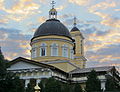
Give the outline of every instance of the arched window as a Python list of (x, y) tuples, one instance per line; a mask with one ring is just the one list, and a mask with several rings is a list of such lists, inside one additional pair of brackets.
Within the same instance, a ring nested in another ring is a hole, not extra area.
[(51, 56), (58, 56), (58, 44), (54, 43), (51, 45)]
[(63, 45), (62, 48), (62, 56), (64, 57), (68, 57), (68, 46), (67, 45)]
[(36, 48), (32, 48), (32, 58), (35, 58), (37, 56), (36, 53)]
[(73, 59), (73, 57), (74, 51), (72, 47), (70, 49), (70, 58)]
[(44, 43), (42, 43), (40, 47), (40, 56), (47, 56), (47, 45)]

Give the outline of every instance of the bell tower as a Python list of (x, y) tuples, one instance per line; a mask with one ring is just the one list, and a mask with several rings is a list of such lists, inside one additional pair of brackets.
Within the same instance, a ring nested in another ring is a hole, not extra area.
[(82, 34), (78, 28), (77, 27), (77, 20), (75, 16), (74, 19), (74, 25), (70, 33), (71, 33), (72, 37), (75, 41), (74, 46), (74, 59), (72, 63), (73, 63), (80, 68), (85, 68), (86, 60), (86, 58), (84, 56), (84, 38)]

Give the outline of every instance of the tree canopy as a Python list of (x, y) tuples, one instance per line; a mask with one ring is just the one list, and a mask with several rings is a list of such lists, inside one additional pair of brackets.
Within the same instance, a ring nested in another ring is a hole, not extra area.
[(89, 92), (95, 92), (98, 91), (96, 92), (101, 92), (101, 83), (97, 76), (97, 74), (95, 70), (92, 70), (88, 75), (86, 83), (86, 91)]
[(14, 76), (16, 75), (12, 73), (7, 71), (7, 66), (6, 68), (7, 64), (6, 66), (7, 63), (6, 60), (5, 60), (3, 55), (1, 51), (1, 48), (0, 51), (0, 92), (24, 92), (24, 85), (23, 81), (18, 78), (20, 77)]
[(118, 92), (120, 91), (120, 86), (116, 80), (112, 77), (111, 76), (107, 76), (107, 78), (105, 86), (105, 92), (111, 91), (115, 92), (119, 91)]

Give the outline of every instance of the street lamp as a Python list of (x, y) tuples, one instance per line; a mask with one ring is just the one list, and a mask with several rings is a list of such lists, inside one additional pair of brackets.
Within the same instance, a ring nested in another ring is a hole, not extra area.
[(38, 85), (38, 84), (34, 87), (35, 91), (36, 92), (40, 92), (40, 88), (41, 89)]

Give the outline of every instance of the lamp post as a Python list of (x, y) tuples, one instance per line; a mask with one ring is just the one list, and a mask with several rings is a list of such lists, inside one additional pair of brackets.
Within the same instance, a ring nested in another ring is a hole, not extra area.
[(38, 85), (38, 84), (34, 87), (35, 91), (36, 92), (40, 92), (40, 88), (41, 89)]

